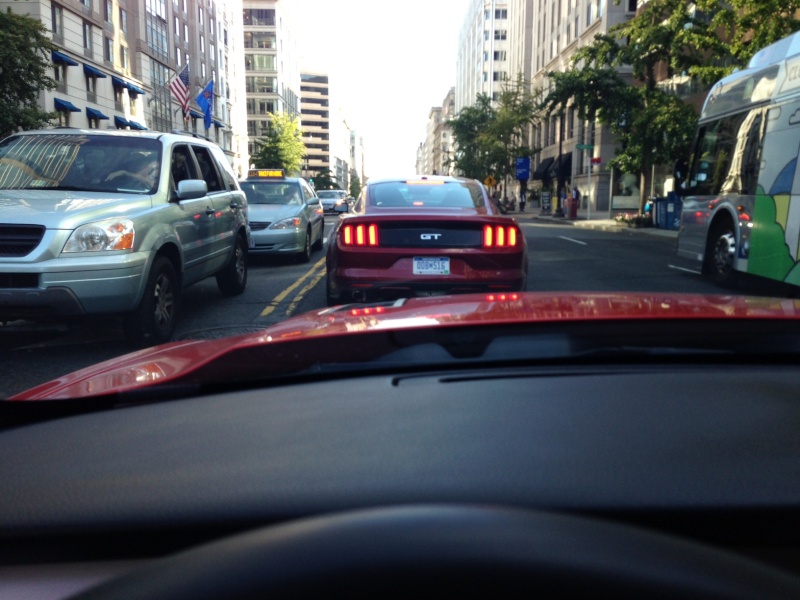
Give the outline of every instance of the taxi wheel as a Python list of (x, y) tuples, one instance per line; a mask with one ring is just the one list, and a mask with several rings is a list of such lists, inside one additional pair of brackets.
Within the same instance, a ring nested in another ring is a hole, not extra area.
[(149, 274), (143, 297), (137, 309), (125, 318), (123, 326), (127, 339), (133, 344), (139, 347), (155, 345), (170, 341), (175, 329), (180, 297), (180, 283), (172, 262), (164, 256), (160, 256), (155, 259)]
[(312, 246), (312, 250), (318, 251), (323, 249), (324, 239), (324, 220), (320, 227), (320, 231), (319, 236)]
[(234, 296), (243, 293), (247, 285), (248, 251), (247, 245), (242, 235), (237, 235), (234, 249), (234, 253), (228, 264), (216, 276), (217, 284), (220, 291), (223, 295), (230, 296)]
[(306, 232), (303, 249), (301, 251), (298, 256), (298, 261), (302, 263), (307, 263), (310, 261), (311, 253), (311, 231), (309, 228)]

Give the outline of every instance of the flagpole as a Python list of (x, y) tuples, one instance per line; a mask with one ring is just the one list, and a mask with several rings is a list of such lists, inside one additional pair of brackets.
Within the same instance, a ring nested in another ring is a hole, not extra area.
[(160, 87), (156, 92), (155, 90), (147, 102), (148, 107), (153, 100), (154, 100), (156, 95), (160, 93), (171, 84), (174, 79), (179, 76), (182, 69), (179, 71), (175, 71), (165, 84)]

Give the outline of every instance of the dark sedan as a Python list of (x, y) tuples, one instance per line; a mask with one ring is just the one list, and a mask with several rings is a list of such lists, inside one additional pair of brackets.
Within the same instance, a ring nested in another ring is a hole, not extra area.
[(528, 265), (526, 242), (517, 222), (511, 218), (500, 215), (482, 185), (474, 180), (440, 176), (429, 176), (412, 179), (385, 179), (370, 181), (362, 192), (351, 213), (338, 221), (331, 235), (327, 256), (327, 300), (329, 305), (404, 297), (476, 292), (525, 291)]

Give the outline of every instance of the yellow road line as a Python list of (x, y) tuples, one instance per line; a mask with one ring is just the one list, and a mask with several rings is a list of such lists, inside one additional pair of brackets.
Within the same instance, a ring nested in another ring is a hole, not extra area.
[(325, 274), (325, 270), (321, 270), (311, 281), (309, 284), (304, 287), (292, 301), (287, 308), (285, 315), (290, 317), (296, 310), (298, 305), (309, 291), (315, 287)]
[[(298, 287), (320, 267), (324, 266), (325, 256), (316, 263), (303, 275), (295, 282), (280, 293), (270, 302), (268, 306), (263, 309), (260, 315), (262, 317), (267, 316), (272, 313), (287, 296)], [(301, 294), (307, 289), (305, 287)], [(316, 278), (315, 284), (318, 280)]]

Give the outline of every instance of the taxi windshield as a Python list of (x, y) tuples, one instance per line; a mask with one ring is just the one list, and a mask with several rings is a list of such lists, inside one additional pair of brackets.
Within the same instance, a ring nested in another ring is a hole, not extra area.
[(295, 205), (302, 204), (300, 188), (296, 183), (272, 181), (264, 181), (252, 182), (249, 181), (241, 183), (241, 187), (245, 194), (249, 204), (286, 205)]

